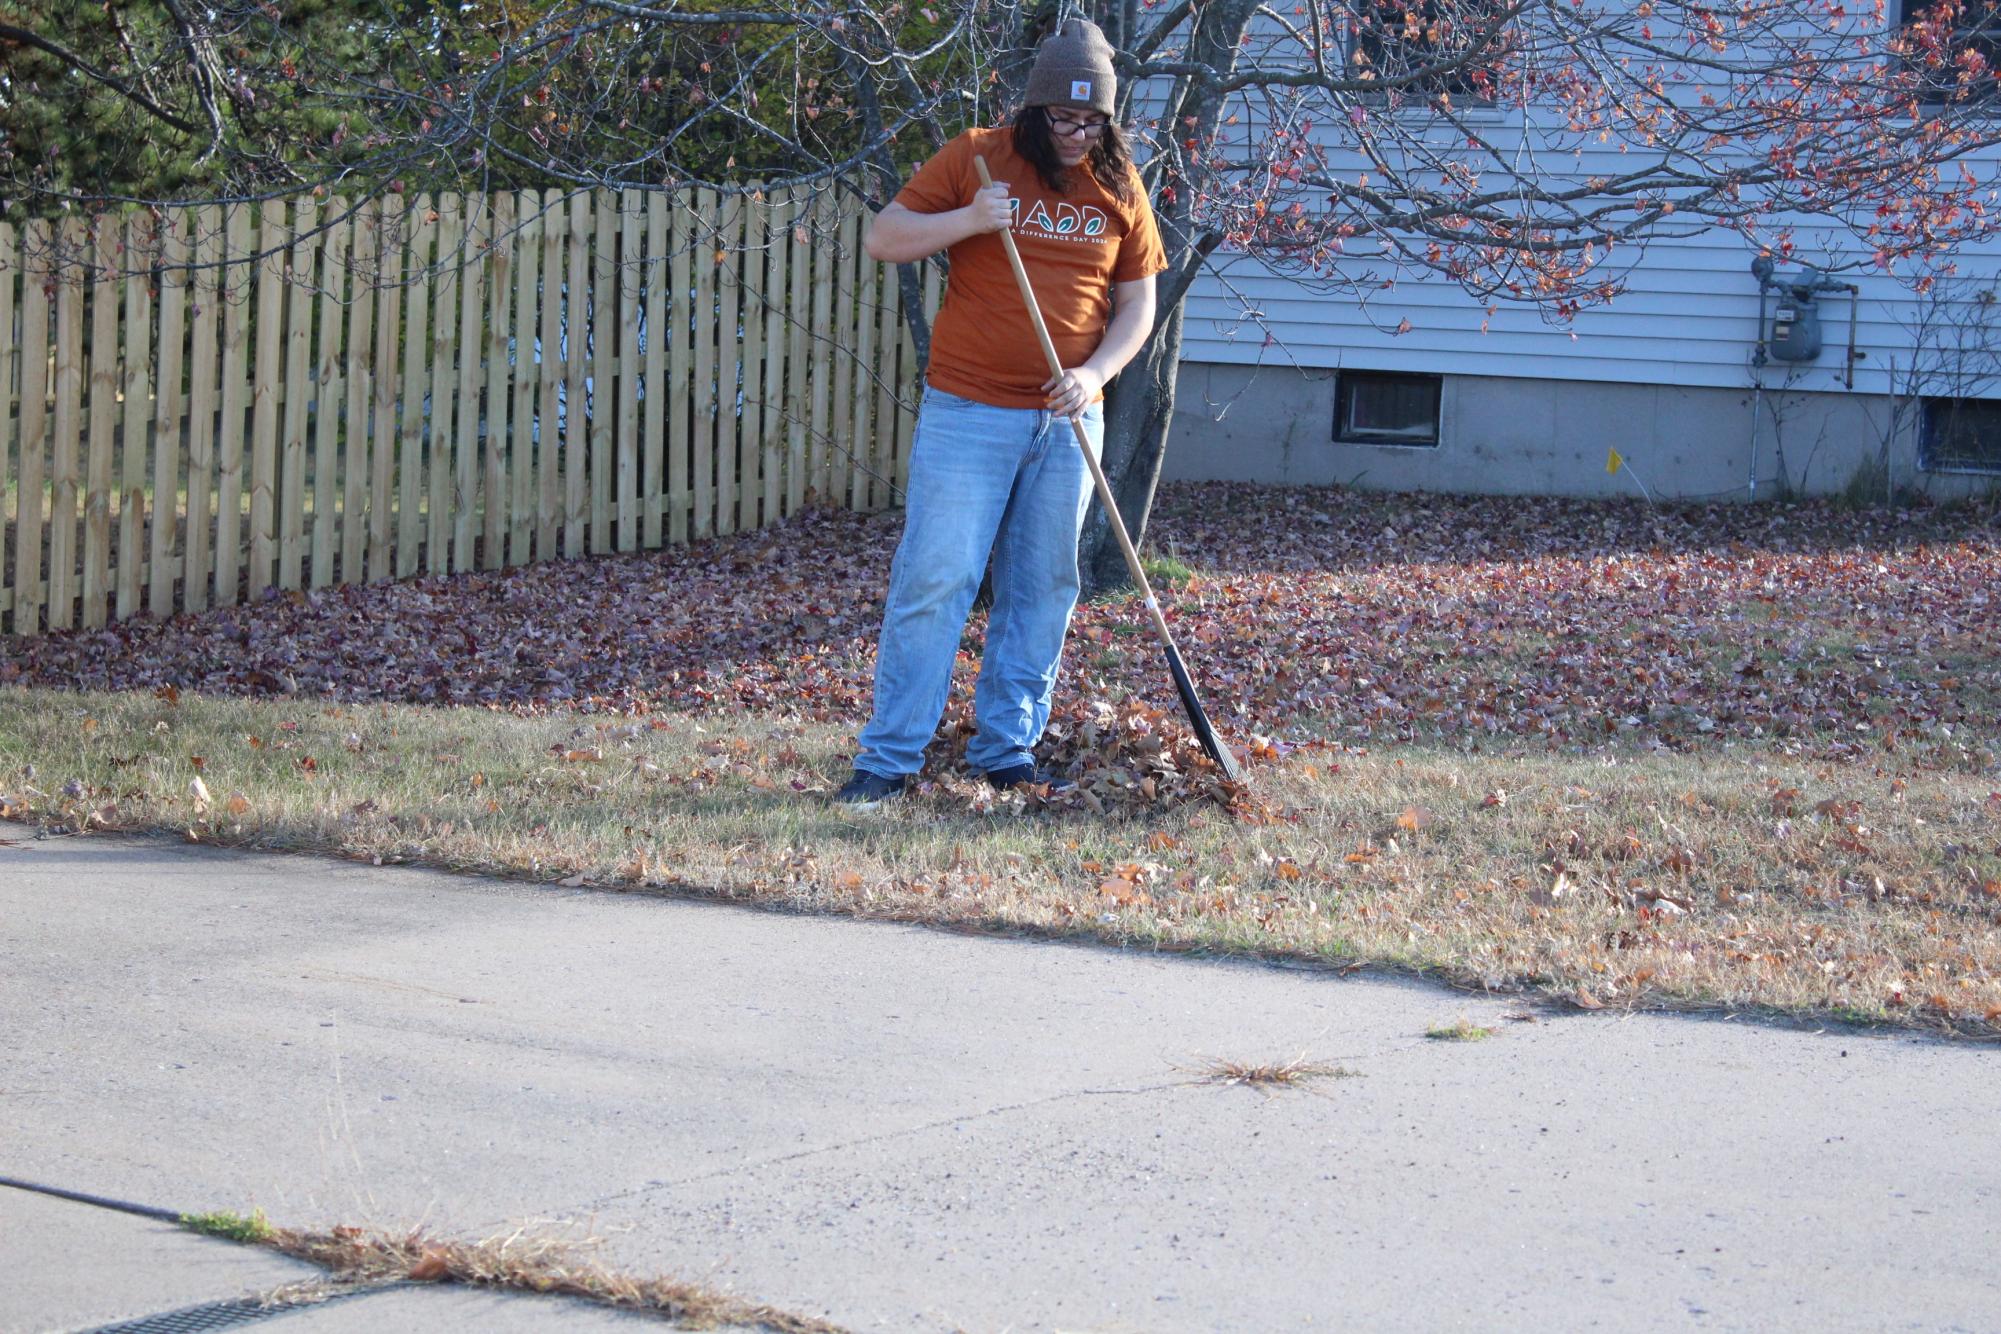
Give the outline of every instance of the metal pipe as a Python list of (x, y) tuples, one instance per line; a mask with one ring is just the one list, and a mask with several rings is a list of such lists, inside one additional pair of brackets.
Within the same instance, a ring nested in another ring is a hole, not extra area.
[(1857, 333), (1860, 284), (1846, 284), (1851, 304), (1850, 332), (1845, 379), (1845, 387), (1852, 390), (1854, 386), (1854, 373), (1857, 356)]

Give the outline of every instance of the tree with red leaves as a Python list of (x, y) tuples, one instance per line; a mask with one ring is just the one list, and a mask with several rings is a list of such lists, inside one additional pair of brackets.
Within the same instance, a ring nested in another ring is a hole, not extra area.
[[(1356, 300), (1399, 280), (1434, 275), (1483, 304), (1531, 303), (1558, 320), (1618, 295), (1621, 271), (1649, 241), (1723, 228), (1783, 258), (1801, 234), (1846, 236), (1854, 262), (1922, 275), (1988, 229), (2001, 117), (1995, 70), (2001, 25), (1987, 0), (1064, 0), (1064, 10), (1095, 19), (1119, 49), (1122, 106), (1170, 253), (1153, 341), (1113, 386), (1105, 461), (1130, 527), (1140, 530), (1151, 503), (1174, 401), (1186, 293), (1217, 252), (1237, 252)], [(353, 191), (538, 185), (755, 188), (753, 182), (823, 182), (882, 204), (914, 164), (968, 123), (997, 124), (1015, 102), (1034, 42), (1060, 12), (1021, 0), (894, 0), (890, 3), (567, 0), (366, 9), (367, 41), (302, 43), (276, 6), (237, 0), (197, 9), (162, 0), (134, 0), (119, 31), (72, 30), (30, 5), (0, 32), (11, 65), (39, 61), (38, 95), (73, 98), (82, 119), (184, 144), (204, 165), (196, 193), (234, 199), (324, 185)], [(0, 102), (0, 188), (17, 207), (94, 204), (136, 193), (57, 173), (23, 152), (13, 126), (27, 91), (14, 74)], [(1117, 583), (1120, 561), (1099, 523), (1087, 531), (1087, 578)], [(272, 105), (289, 107), (295, 124), (334, 128), (290, 139), (269, 132)], [(923, 344), (918, 277), (906, 270), (901, 288)]]

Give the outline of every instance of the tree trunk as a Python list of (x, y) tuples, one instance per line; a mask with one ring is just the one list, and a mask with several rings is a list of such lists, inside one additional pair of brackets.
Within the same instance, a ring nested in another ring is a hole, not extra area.
[[(1164, 457), (1174, 404), (1182, 335), (1184, 302), (1177, 300), (1163, 312), (1149, 343), (1119, 375), (1107, 391), (1102, 466), (1135, 549), (1142, 542)], [(1122, 588), (1131, 583), (1122, 553), (1101, 504), (1094, 501), (1080, 538), (1079, 569), (1085, 589), (1090, 592)]]
[[(1175, 135), (1169, 135), (1165, 153), (1145, 170), (1167, 259), (1167, 269), (1161, 276), (1153, 337), (1113, 382), (1107, 396), (1102, 467), (1135, 549), (1142, 541), (1160, 473), (1173, 411), (1187, 290), (1191, 281), (1223, 237), (1198, 221), (1192, 204), (1213, 179), (1216, 171), (1204, 160), (1188, 161), (1172, 148)], [(1185, 57), (1225, 78), (1234, 70), (1243, 39), (1260, 0), (1207, 0), (1193, 21)], [(1102, 506), (1094, 505), (1080, 537), (1079, 568), (1086, 590), (1121, 588), (1131, 580)], [(1180, 80), (1171, 94), (1161, 123), (1187, 127), (1192, 141), (1209, 143), (1217, 126), (1224, 100), (1211, 81)], [(1123, 0), (1099, 0), (1098, 17), (1129, 37), (1136, 18)]]

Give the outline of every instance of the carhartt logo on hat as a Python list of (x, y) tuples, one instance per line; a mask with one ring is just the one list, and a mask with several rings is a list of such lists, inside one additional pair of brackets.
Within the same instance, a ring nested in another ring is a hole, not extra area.
[(1112, 47), (1100, 29), (1088, 20), (1074, 18), (1063, 21), (1038, 47), (1025, 90), (1023, 105), (1031, 107), (1060, 106), (1097, 111), (1109, 117), (1114, 113), (1117, 80)]

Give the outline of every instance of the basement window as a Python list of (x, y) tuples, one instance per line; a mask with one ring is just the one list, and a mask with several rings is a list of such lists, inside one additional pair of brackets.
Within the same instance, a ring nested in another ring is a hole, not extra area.
[(1439, 442), (1440, 408), (1443, 376), (1366, 371), (1340, 371), (1337, 377), (1336, 410), (1333, 435), (1334, 442), (1423, 446), (1436, 446)]
[(2001, 474), (2001, 401), (1965, 398), (1931, 397), (1924, 398), (1918, 466), (1927, 471)]

